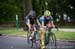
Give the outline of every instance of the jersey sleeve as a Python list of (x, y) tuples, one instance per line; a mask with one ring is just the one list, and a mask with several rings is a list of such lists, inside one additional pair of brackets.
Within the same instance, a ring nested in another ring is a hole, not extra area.
[(53, 17), (51, 15), (50, 17), (50, 21), (53, 21)]
[(43, 16), (42, 17), (41, 16), (39, 20), (41, 23), (44, 22), (44, 16)]

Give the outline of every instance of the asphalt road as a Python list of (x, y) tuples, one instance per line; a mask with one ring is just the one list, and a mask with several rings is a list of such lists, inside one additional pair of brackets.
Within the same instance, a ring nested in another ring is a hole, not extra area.
[[(27, 45), (27, 41), (26, 38), (18, 37), (5, 36), (0, 36), (0, 49), (39, 49), (35, 47), (35, 46), (34, 44), (34, 48), (30, 48), (28, 44)], [(71, 42), (63, 41), (57, 41), (57, 49), (75, 49), (75, 42)], [(39, 48), (39, 42), (37, 43), (38, 45)]]

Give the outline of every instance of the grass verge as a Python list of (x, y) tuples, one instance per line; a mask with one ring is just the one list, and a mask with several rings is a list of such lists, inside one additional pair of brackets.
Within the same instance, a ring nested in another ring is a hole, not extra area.
[(0, 30), (0, 34), (8, 35), (17, 36), (25, 36), (27, 32), (23, 31), (23, 29), (15, 30), (17, 29), (3, 29), (5, 30)]
[[(24, 29), (15, 30), (17, 29), (3, 29), (5, 30), (0, 30), (0, 34), (10, 35), (17, 36), (26, 36), (26, 33), (28, 33), (22, 30)], [(75, 32), (69, 32), (57, 31), (59, 32), (55, 32), (56, 38), (59, 39), (71, 40), (75, 40)]]
[(75, 40), (75, 32), (66, 32), (60, 31), (55, 33), (57, 39), (61, 39), (68, 40)]

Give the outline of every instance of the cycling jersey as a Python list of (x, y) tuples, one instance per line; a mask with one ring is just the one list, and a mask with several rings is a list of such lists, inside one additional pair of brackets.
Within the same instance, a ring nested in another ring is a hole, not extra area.
[(46, 19), (45, 16), (41, 16), (39, 20), (41, 24), (43, 21), (45, 25), (48, 24), (49, 20), (50, 22), (53, 21), (53, 17), (51, 15), (49, 19)]
[[(30, 21), (31, 26), (32, 25), (36, 23), (34, 22), (38, 19), (36, 19), (36, 15), (35, 11), (33, 11), (31, 10), (25, 18), (26, 18), (26, 23), (28, 23), (28, 18)], [(32, 18), (33, 17), (35, 18)]]
[(30, 15), (27, 19), (31, 20), (30, 21), (31, 26), (32, 25), (35, 24), (36, 18), (31, 18), (31, 17)]

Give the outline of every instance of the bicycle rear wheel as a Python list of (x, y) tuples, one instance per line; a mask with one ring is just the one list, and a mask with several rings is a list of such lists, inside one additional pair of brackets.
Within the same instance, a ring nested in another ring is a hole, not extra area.
[(54, 33), (50, 32), (49, 37), (49, 42), (46, 46), (47, 49), (56, 49), (56, 37)]

